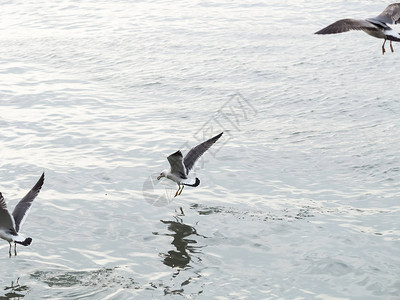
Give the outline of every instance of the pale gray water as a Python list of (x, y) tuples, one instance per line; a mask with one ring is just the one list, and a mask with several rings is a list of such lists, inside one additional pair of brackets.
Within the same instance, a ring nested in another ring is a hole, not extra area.
[[(18, 247), (19, 255), (8, 259), (8, 244), (2, 240), (0, 246), (0, 298), (24, 297), (28, 299), (182, 299), (400, 299), (400, 290), (400, 183), (400, 102), (398, 92), (400, 44), (394, 44), (395, 52), (381, 55), (381, 41), (359, 32), (317, 37), (314, 32), (338, 19), (348, 17), (370, 17), (379, 14), (390, 2), (362, 1), (249, 1), (233, 4), (229, 1), (70, 1), (58, 3), (47, 1), (7, 1), (0, 5), (0, 180), (0, 188), (11, 210), (45, 170), (45, 183), (22, 230), (34, 242), (28, 247)], [(180, 196), (167, 205), (164, 201), (151, 206), (149, 199), (165, 191), (160, 183), (154, 191), (146, 184), (167, 165), (166, 155), (197, 143), (202, 130), (211, 126), (217, 131), (226, 131), (213, 153), (205, 156), (195, 171), (202, 184), (195, 189), (187, 187)], [(238, 99), (246, 105), (246, 115), (237, 107)], [(177, 216), (181, 205), (186, 216)], [(226, 103), (224, 114), (216, 113)]]

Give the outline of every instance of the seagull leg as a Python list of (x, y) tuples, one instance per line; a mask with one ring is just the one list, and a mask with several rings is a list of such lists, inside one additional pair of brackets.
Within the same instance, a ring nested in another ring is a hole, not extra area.
[(182, 191), (183, 191), (184, 185), (182, 185), (182, 187), (178, 195), (181, 195)]
[(394, 52), (393, 46), (392, 45), (392, 41), (390, 41), (390, 47), (392, 52)]
[(383, 44), (382, 47), (382, 54), (386, 53), (385, 52), (385, 46), (384, 48), (386, 41), (386, 39), (385, 39)]
[(16, 243), (14, 243), (14, 252), (15, 256), (17, 256), (16, 245)]
[(11, 254), (12, 245), (10, 241), (9, 243), (10, 247), (9, 248), (9, 257), (13, 256)]
[(177, 190), (175, 195), (174, 198), (177, 197), (178, 194), (181, 186), (180, 185), (178, 182), (178, 190)]

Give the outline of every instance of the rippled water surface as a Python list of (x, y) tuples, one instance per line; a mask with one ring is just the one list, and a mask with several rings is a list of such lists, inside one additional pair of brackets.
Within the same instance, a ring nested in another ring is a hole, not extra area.
[[(395, 52), (381, 55), (381, 41), (358, 31), (329, 36), (315, 36), (314, 32), (338, 19), (346, 17), (366, 18), (379, 14), (389, 3), (381, 1), (213, 1), (58, 1), (5, 1), (0, 6), (0, 188), (11, 210), (45, 170), (45, 183), (22, 230), (34, 242), (28, 247), (18, 246), (18, 257), (8, 258), (8, 242), (0, 242), (0, 298), (55, 299), (158, 299), (166, 298), (214, 299), (398, 299), (400, 294), (400, 183), (400, 102), (398, 92), (400, 44), (394, 44)], [(177, 186), (154, 178), (169, 165), (165, 157), (179, 149), (185, 150), (221, 131), (225, 133), (194, 169), (201, 182), (198, 188), (186, 187), (181, 196), (171, 200)]]

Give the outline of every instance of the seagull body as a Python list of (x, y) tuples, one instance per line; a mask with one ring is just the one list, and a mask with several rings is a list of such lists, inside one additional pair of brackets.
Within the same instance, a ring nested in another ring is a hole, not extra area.
[(197, 178), (189, 178), (188, 176), (190, 171), (193, 167), (196, 161), (222, 136), (223, 132), (210, 139), (198, 145), (190, 150), (184, 158), (180, 150), (176, 152), (167, 157), (170, 165), (170, 170), (164, 170), (157, 178), (159, 181), (161, 177), (165, 177), (177, 183), (178, 185), (178, 189), (174, 197), (181, 194), (185, 185), (189, 186), (196, 187), (200, 184), (200, 180), (196, 177)]
[(10, 258), (11, 256), (12, 241), (15, 245), (14, 254), (17, 255), (16, 248), (16, 243), (26, 246), (30, 245), (32, 241), (32, 237), (25, 238), (19, 234), (19, 230), (20, 230), (30, 210), (33, 201), (39, 193), (44, 181), (44, 173), (42, 173), (41, 177), (35, 185), (19, 202), (16, 206), (11, 215), (8, 210), (4, 198), (0, 192), (0, 238), (1, 238), (9, 242), (10, 247), (9, 252)]
[(352, 30), (361, 30), (372, 36), (377, 38), (384, 39), (384, 42), (382, 46), (382, 54), (386, 53), (385, 52), (385, 47), (386, 40), (390, 40), (390, 48), (392, 52), (394, 52), (392, 44), (392, 41), (400, 42), (400, 34), (386, 24), (396, 24), (400, 23), (400, 3), (395, 3), (389, 5), (382, 13), (377, 16), (373, 18), (369, 18), (364, 20), (352, 19), (343, 19), (339, 20), (324, 28), (316, 32), (315, 34), (333, 34), (345, 32)]

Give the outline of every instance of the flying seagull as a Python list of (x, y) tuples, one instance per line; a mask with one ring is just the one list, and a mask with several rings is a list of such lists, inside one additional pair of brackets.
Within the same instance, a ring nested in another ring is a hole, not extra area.
[(0, 192), (0, 238), (1, 238), (9, 242), (10, 247), (9, 250), (9, 256), (11, 256), (12, 241), (15, 244), (14, 249), (14, 254), (17, 255), (16, 248), (16, 243), (26, 246), (30, 245), (32, 241), (32, 237), (25, 238), (18, 234), (28, 214), (31, 207), (33, 201), (39, 193), (42, 186), (44, 182), (44, 173), (42, 173), (41, 177), (35, 185), (19, 202), (14, 209), (11, 215), (8, 210), (4, 198)]
[(221, 133), (191, 149), (184, 158), (180, 150), (176, 152), (167, 157), (170, 165), (170, 169), (162, 171), (157, 178), (159, 181), (163, 176), (177, 183), (178, 185), (178, 189), (174, 197), (175, 197), (181, 194), (185, 185), (189, 186), (196, 187), (200, 184), (200, 180), (196, 177), (195, 179), (188, 177), (189, 172), (193, 167), (195, 163), (222, 135), (223, 133), (222, 131)]
[(395, 3), (389, 5), (382, 13), (377, 16), (373, 18), (369, 18), (364, 20), (352, 19), (343, 19), (339, 20), (328, 26), (316, 32), (315, 34), (333, 34), (345, 32), (352, 30), (361, 30), (372, 36), (377, 38), (384, 39), (382, 47), (382, 54), (386, 53), (385, 52), (385, 46), (386, 40), (390, 40), (390, 48), (392, 52), (394, 52), (392, 44), (392, 41), (400, 42), (400, 34), (386, 24), (396, 24), (400, 23), (400, 3)]

